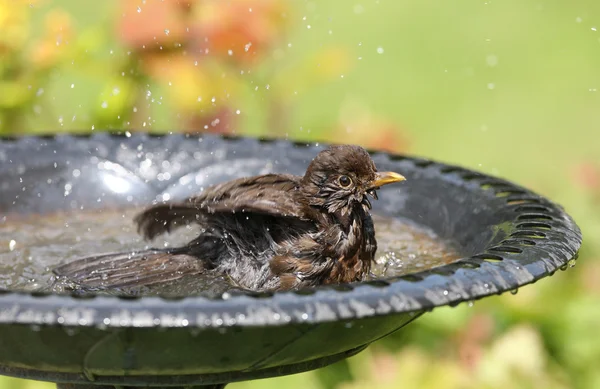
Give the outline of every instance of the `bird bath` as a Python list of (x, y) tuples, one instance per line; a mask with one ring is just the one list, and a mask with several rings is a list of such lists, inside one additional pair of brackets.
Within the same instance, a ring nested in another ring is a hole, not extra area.
[[(108, 247), (141, 247), (142, 241), (132, 243), (120, 225), (110, 240), (94, 239), (99, 230), (130, 210), (141, 208), (156, 199), (181, 199), (211, 184), (242, 176), (275, 172), (301, 174), (322, 146), (268, 140), (176, 135), (127, 134), (123, 135), (97, 134), (90, 136), (31, 137), (0, 140), (0, 229), (12, 227), (19, 239), (3, 235), (0, 242), (0, 299), (0, 374), (56, 382), (59, 388), (189, 387), (220, 387), (231, 382), (291, 374), (321, 367), (356, 354), (373, 342), (397, 330), (436, 306), (452, 305), (516, 289), (564, 268), (576, 258), (582, 236), (576, 224), (560, 207), (530, 191), (503, 180), (458, 167), (427, 160), (376, 152), (371, 154), (379, 170), (399, 171), (408, 178), (406, 185), (382, 188), (379, 201), (373, 201), (373, 216), (388, 218), (384, 239), (401, 234), (399, 221), (415, 226), (417, 232), (444, 241), (455, 253), (420, 267), (405, 261), (405, 272), (384, 273), (385, 277), (356, 284), (324, 287), (295, 292), (251, 293), (213, 289), (210, 295), (184, 289), (111, 294), (73, 293), (46, 286), (43, 267), (62, 263), (65, 241), (85, 255), (106, 252)], [(56, 225), (56, 235), (39, 242), (38, 232)], [(64, 239), (64, 224), (71, 223), (76, 233)], [(87, 232), (77, 221), (87, 215)]]

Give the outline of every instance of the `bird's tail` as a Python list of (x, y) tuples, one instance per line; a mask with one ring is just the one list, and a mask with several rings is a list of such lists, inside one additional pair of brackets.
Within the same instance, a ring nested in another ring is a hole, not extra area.
[(59, 280), (66, 281), (75, 284), (83, 289), (121, 288), (151, 285), (176, 280), (185, 276), (202, 273), (205, 269), (204, 263), (198, 257), (187, 254), (184, 249), (166, 248), (168, 249), (151, 249), (133, 252), (113, 253), (99, 255), (82, 258), (53, 269)]

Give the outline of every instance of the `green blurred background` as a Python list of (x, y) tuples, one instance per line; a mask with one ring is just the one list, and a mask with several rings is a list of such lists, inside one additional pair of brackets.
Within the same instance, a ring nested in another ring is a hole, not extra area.
[[(584, 243), (577, 266), (509, 295), (488, 298), (474, 304), (436, 310), (351, 359), (317, 371), (274, 379), (232, 384), (231, 388), (500, 388), (600, 388), (600, 239), (600, 63), (600, 2), (593, 0), (559, 1), (487, 0), (440, 1), (422, 0), (325, 0), (319, 1), (225, 0), (62, 0), (0, 0), (0, 135), (102, 131), (112, 129), (161, 132), (211, 132), (353, 143), (455, 163), (512, 180), (563, 204), (583, 229)], [(50, 389), (52, 384), (0, 377), (0, 389)]]

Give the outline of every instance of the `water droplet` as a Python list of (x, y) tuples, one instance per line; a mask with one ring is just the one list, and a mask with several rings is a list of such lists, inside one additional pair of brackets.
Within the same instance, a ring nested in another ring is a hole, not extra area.
[(170, 32), (170, 30), (168, 29), (165, 29), (164, 31), (166, 36), (167, 35), (168, 36)]
[(382, 47), (378, 47), (377, 50), (376, 50), (378, 54), (382, 54), (384, 53), (384, 49)]
[(562, 271), (566, 271), (568, 268), (568, 264), (565, 264), (561, 266), (560, 269)]
[(486, 64), (491, 67), (495, 67), (498, 63), (498, 57), (495, 55), (491, 54), (486, 57)]
[(9, 250), (12, 251), (15, 249), (16, 245), (16, 241), (11, 239), (9, 243)]
[(493, 83), (488, 83), (487, 86), (488, 89), (491, 90), (495, 89), (495, 84)]

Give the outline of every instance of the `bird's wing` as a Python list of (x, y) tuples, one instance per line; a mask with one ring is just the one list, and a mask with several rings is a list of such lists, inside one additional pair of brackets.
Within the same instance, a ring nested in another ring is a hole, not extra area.
[(228, 214), (234, 213), (257, 214), (308, 220), (303, 204), (298, 199), (299, 178), (293, 175), (277, 174), (264, 175), (237, 179), (208, 188), (198, 195), (189, 198), (182, 202), (161, 204), (149, 208), (138, 215), (135, 219), (140, 233), (147, 239), (151, 239), (158, 235), (183, 225), (194, 223), (206, 224), (211, 215)]
[(139, 252), (125, 253), (114, 253), (82, 258), (67, 264), (57, 267), (53, 271), (57, 276), (86, 288), (109, 288), (151, 285), (179, 279), (186, 275), (195, 275), (201, 273), (205, 270), (204, 262), (193, 256), (179, 253), (170, 253), (169, 250), (151, 249)]

